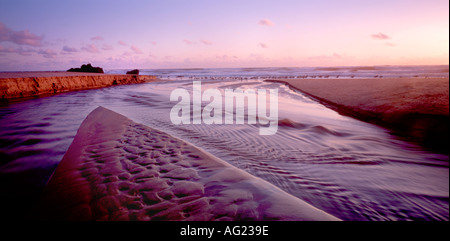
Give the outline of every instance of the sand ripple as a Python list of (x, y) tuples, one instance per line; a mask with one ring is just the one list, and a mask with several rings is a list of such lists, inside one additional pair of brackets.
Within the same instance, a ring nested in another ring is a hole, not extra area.
[(112, 111), (99, 107), (88, 116), (80, 128), (74, 141), (47, 185), (42, 199), (35, 210), (35, 217), (39, 219), (88, 220), (338, 220), (332, 216), (311, 206), (263, 180), (255, 177), (189, 144), (160, 131), (136, 123)]

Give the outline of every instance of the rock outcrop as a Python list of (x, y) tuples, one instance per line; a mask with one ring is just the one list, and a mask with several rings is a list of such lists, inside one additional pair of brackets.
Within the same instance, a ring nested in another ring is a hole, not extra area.
[(126, 72), (126, 74), (139, 75), (139, 69), (136, 69)]
[(103, 69), (99, 67), (93, 67), (90, 63), (86, 65), (83, 64), (80, 68), (72, 68), (66, 71), (71, 72), (78, 72), (95, 73), (104, 73)]

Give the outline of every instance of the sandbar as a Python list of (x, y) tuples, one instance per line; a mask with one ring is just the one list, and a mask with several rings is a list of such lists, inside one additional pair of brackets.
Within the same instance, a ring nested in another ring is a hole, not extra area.
[(448, 153), (449, 141), (448, 137), (449, 105), (449, 78), (373, 78), (371, 79), (293, 79), (265, 80), (271, 82), (281, 82), (307, 95), (342, 114), (379, 125), (390, 129), (392, 133), (430, 149)]
[(40, 200), (34, 209), (31, 218), (41, 220), (171, 220), (202, 221), (225, 220), (338, 220), (337, 218), (287, 193), (275, 186), (242, 170), (237, 168), (197, 147), (163, 132), (134, 122), (124, 116), (102, 107), (99, 107), (90, 113), (81, 125), (71, 145), (46, 186)]

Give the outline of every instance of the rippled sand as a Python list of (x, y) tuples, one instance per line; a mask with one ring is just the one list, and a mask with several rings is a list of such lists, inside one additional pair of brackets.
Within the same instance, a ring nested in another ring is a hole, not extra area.
[(88, 116), (80, 128), (72, 144), (50, 180), (33, 217), (38, 219), (63, 220), (338, 220), (337, 218), (313, 207), (299, 199), (262, 180), (247, 173), (189, 144), (160, 131), (133, 122), (125, 117), (104, 108), (99, 107)]

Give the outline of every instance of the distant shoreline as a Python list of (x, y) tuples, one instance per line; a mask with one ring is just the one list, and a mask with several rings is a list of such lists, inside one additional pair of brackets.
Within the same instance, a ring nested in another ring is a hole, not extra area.
[(394, 78), (372, 79), (287, 79), (265, 80), (269, 82), (276, 82), (283, 83), (313, 98), (341, 114), (375, 124), (389, 129), (392, 133), (422, 146), (428, 149), (448, 154), (449, 134), (448, 124), (449, 118), (449, 82), (448, 78)]
[(155, 76), (145, 75), (108, 74), (75, 72), (53, 71), (38, 71), (34, 72), (0, 72), (0, 98), (4, 100), (37, 96), (49, 94), (53, 94), (70, 91), (106, 87), (116, 85), (132, 84), (149, 82), (157, 80)]
[(36, 77), (49, 77), (68, 76), (86, 76), (105, 75), (109, 75), (107, 74), (98, 73), (78, 72), (57, 71), (13, 71), (11, 72), (0, 72), (0, 79), (11, 78), (15, 78)]

